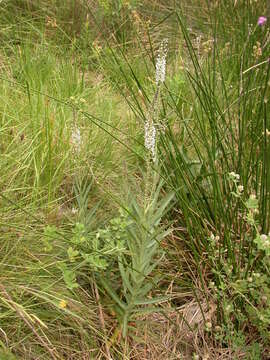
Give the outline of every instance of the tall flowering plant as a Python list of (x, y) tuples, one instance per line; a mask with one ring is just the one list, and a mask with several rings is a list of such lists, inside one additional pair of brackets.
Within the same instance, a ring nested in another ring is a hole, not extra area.
[(116, 304), (116, 309), (120, 319), (123, 337), (127, 336), (130, 320), (134, 321), (144, 311), (149, 312), (150, 308), (146, 306), (151, 305), (151, 309), (155, 309), (155, 306), (164, 301), (168, 300), (168, 296), (149, 297), (150, 292), (159, 279), (153, 272), (163, 257), (163, 251), (159, 245), (172, 230), (163, 226), (161, 221), (165, 213), (170, 209), (174, 195), (172, 192), (163, 197), (161, 191), (163, 186), (163, 182), (160, 178), (157, 168), (157, 144), (158, 128), (159, 100), (161, 87), (165, 80), (167, 48), (167, 40), (164, 40), (159, 47), (156, 63), (156, 88), (155, 95), (148, 113), (144, 128), (145, 132), (146, 166), (146, 178), (144, 184), (144, 192), (143, 205), (138, 199), (137, 195), (131, 194), (127, 208), (127, 225), (125, 228), (125, 242), (127, 251), (120, 254), (118, 260), (118, 264), (122, 282), (122, 287), (120, 295), (113, 289), (105, 277), (101, 277), (100, 281), (103, 287), (110, 295)]

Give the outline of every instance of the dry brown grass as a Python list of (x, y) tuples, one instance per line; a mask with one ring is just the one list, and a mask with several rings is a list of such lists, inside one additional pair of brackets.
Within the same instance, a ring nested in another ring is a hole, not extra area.
[[(237, 352), (227, 348), (217, 347), (205, 329), (205, 321), (214, 322), (216, 306), (213, 302), (209, 306), (206, 301), (201, 301), (200, 307), (195, 299), (190, 299), (182, 306), (167, 313), (166, 317), (160, 313), (154, 313), (144, 318), (143, 321), (144, 325), (142, 330), (136, 333), (136, 340), (130, 342), (129, 347), (129, 352), (126, 359), (135, 360), (192, 360), (194, 354), (198, 355), (200, 360), (227, 360), (246, 359), (246, 352)], [(204, 316), (201, 314), (203, 309)]]

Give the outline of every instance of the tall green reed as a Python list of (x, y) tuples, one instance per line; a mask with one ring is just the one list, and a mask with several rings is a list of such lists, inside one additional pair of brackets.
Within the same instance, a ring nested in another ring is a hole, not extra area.
[[(247, 278), (255, 268), (251, 258), (260, 259), (255, 241), (256, 233), (246, 222), (245, 210), (241, 201), (235, 200), (231, 184), (228, 178), (232, 172), (237, 174), (238, 185), (246, 199), (253, 193), (260, 200), (256, 222), (264, 234), (269, 231), (269, 159), (266, 155), (269, 150), (269, 143), (267, 135), (269, 126), (268, 112), (269, 76), (269, 63), (263, 59), (268, 56), (265, 51), (268, 47), (266, 29), (256, 25), (250, 33), (246, 18), (257, 20), (248, 6), (241, 17), (239, 8), (234, 21), (230, 22), (236, 35), (231, 33), (230, 43), (225, 46), (218, 25), (223, 21), (212, 13), (212, 49), (204, 59), (198, 54), (181, 13), (177, 14), (181, 30), (185, 40), (189, 61), (184, 69), (192, 90), (183, 103), (182, 110), (176, 103), (168, 87), (168, 95), (172, 109), (178, 117), (176, 121), (161, 138), (160, 151), (164, 159), (163, 166), (163, 174), (175, 192), (180, 213), (179, 223), (186, 228), (186, 232), (179, 235), (194, 257), (198, 275), (201, 279), (203, 294), (201, 298), (207, 297), (210, 293), (204, 285), (205, 281), (202, 276), (202, 269), (208, 269), (214, 278), (220, 273), (226, 273), (225, 278), (231, 277), (237, 279)], [(209, 237), (211, 233), (215, 233), (216, 249), (214, 258), (211, 254), (211, 242)], [(242, 299), (235, 306), (243, 309), (246, 302)], [(183, 135), (180, 143), (175, 128), (180, 129)], [(258, 259), (255, 266), (259, 269), (263, 266)], [(218, 316), (222, 317), (223, 310), (220, 306)], [(190, 108), (191, 119), (188, 118), (187, 108)], [(226, 266), (232, 270), (225, 271)], [(252, 67), (261, 62), (260, 66)], [(241, 31), (242, 37), (238, 36)], [(218, 278), (217, 283), (221, 284)]]

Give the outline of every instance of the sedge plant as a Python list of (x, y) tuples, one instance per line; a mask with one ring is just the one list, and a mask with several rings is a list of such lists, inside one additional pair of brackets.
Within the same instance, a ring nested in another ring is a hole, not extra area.
[[(181, 30), (186, 43), (188, 61), (185, 67), (186, 76), (191, 87), (180, 107), (176, 102), (168, 87), (168, 101), (171, 109), (178, 117), (177, 122), (162, 136), (160, 149), (164, 157), (163, 174), (175, 191), (176, 201), (180, 212), (179, 223), (186, 230), (178, 235), (192, 255), (200, 284), (198, 302), (211, 298), (211, 285), (209, 290), (204, 273), (208, 269), (210, 273), (206, 278), (213, 278), (220, 294), (226, 295), (226, 304), (219, 298), (214, 297), (217, 303), (216, 324), (228, 327), (243, 339), (238, 345), (244, 347), (249, 335), (249, 331), (255, 324), (254, 319), (259, 313), (260, 301), (254, 302), (252, 293), (244, 289), (245, 285), (250, 289), (254, 272), (265, 267), (261, 251), (266, 251), (268, 239), (270, 207), (269, 196), (269, 121), (268, 117), (269, 75), (269, 64), (266, 51), (269, 47), (267, 37), (266, 18), (257, 17), (254, 6), (247, 7), (242, 15), (243, 9), (239, 3), (234, 21), (231, 25), (235, 30), (235, 35), (231, 36), (230, 42), (225, 44), (220, 37), (218, 24), (223, 23), (210, 6), (209, 19), (212, 24), (212, 44), (204, 56), (199, 53), (185, 23), (183, 14), (177, 14)], [(234, 198), (236, 193), (228, 182), (228, 175), (234, 183), (242, 179), (237, 185), (242, 197), (247, 198), (243, 211), (243, 202)], [(255, 327), (259, 334), (261, 343), (269, 344), (268, 336), (260, 330), (262, 325), (258, 321)], [(247, 209), (256, 211), (255, 228), (249, 229), (251, 220), (249, 215), (242, 215)], [(228, 284), (231, 282), (244, 285), (242, 290), (228, 292)], [(182, 135), (180, 144), (177, 132), (173, 131), (176, 127), (180, 129)], [(251, 31), (246, 21), (247, 18), (255, 24)], [(269, 286), (264, 283), (262, 292), (268, 294)], [(224, 336), (222, 341), (231, 344), (231, 338)], [(214, 332), (212, 325), (208, 323), (208, 332)], [(261, 237), (260, 233), (266, 234)]]

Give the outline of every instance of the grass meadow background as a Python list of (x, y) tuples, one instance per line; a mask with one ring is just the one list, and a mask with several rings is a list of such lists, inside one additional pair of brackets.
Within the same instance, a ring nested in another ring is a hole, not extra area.
[(110, 359), (141, 360), (270, 359), (270, 151), (269, 86), (270, 8), (263, 0), (191, 0), (187, 1), (113, 0), (1, 0), (0, 5), (0, 346), (0, 360), (31, 359), (75, 360)]

